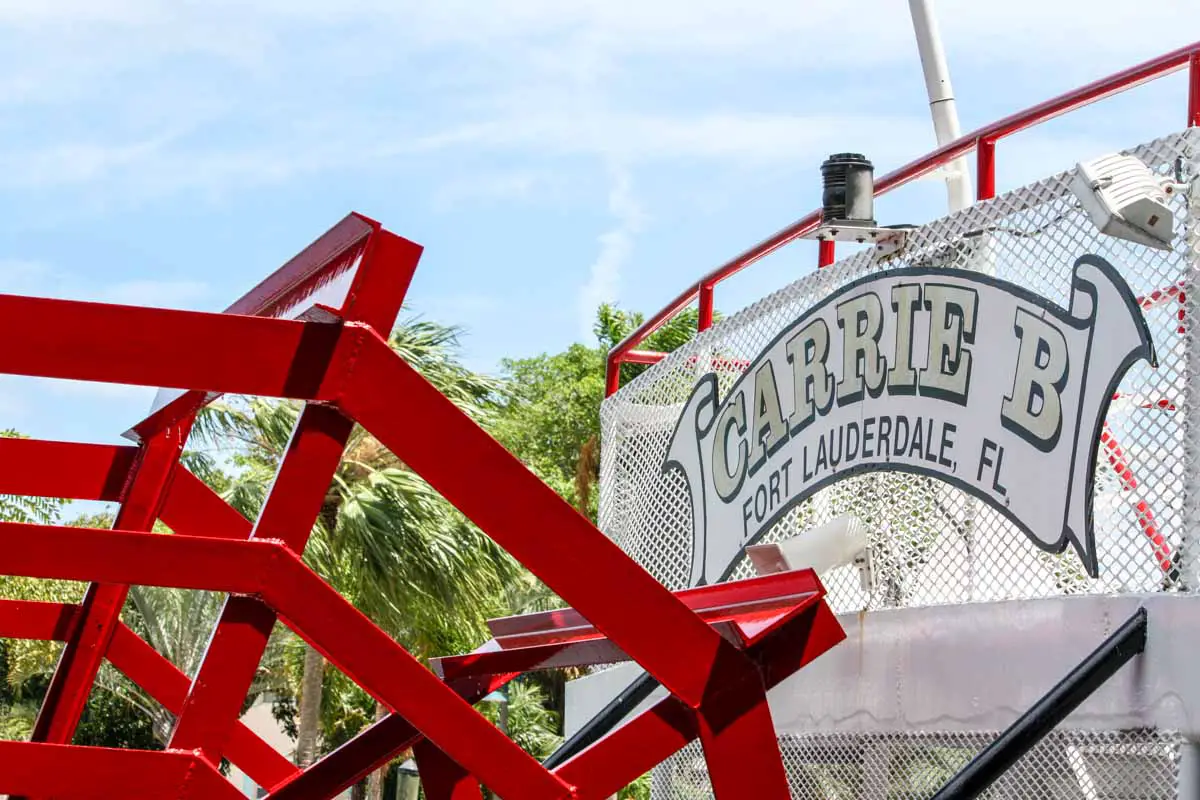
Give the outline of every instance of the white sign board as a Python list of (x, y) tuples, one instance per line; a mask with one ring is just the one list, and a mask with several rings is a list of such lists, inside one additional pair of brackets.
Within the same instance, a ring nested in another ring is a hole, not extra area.
[(1045, 551), (1059, 553), (1072, 544), (1092, 577), (1098, 574), (1091, 509), (1096, 452), (1107, 407), (1124, 372), (1139, 359), (1157, 363), (1139, 303), (1114, 267), (1095, 255), (1084, 255), (1075, 262), (1069, 311), (1010, 283), (965, 270), (913, 268), (880, 272), (842, 287), (783, 330), (750, 365), (725, 397), (719, 397), (716, 375), (708, 374), (696, 385), (675, 429), (664, 468), (683, 471), (690, 491), (694, 534), (690, 586), (726, 579), (746, 545), (752, 544), (790, 509), (830, 483), (873, 469), (933, 475), (976, 496), (1008, 517)]

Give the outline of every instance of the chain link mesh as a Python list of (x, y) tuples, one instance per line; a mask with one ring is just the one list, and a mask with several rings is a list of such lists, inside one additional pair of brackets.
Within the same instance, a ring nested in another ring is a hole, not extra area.
[[(880, 269), (934, 265), (984, 271), (1066, 305), (1074, 260), (1083, 253), (1096, 253), (1116, 265), (1141, 300), (1158, 356), (1157, 369), (1139, 361), (1127, 373), (1107, 416), (1108, 429), (1098, 452), (1094, 511), (1100, 578), (1090, 579), (1072, 550), (1054, 556), (1039, 550), (1009, 521), (969, 495), (932, 478), (882, 472), (851, 478), (823, 489), (776, 524), (762, 540), (777, 541), (851, 511), (868, 525), (876, 582), (865, 593), (852, 566), (822, 574), (835, 612), (1077, 594), (1177, 591), (1196, 584), (1196, 559), (1173, 555), (1184, 549), (1185, 478), (1191, 461), (1184, 458), (1189, 400), (1187, 383), (1190, 333), (1183, 317), (1197, 237), (1186, 193), (1176, 192), (1170, 201), (1177, 220), (1174, 250), (1158, 251), (1099, 233), (1069, 189), (1070, 173), (1062, 173), (914, 230), (903, 253), (881, 264), (867, 251), (799, 279), (704, 332), (604, 402), (602, 412), (600, 528), (669, 588), (685, 588), (691, 559), (691, 512), (685, 480), (679, 470), (661, 470), (670, 436), (690, 390), (703, 372), (716, 371), (723, 392), (741, 375), (738, 365), (752, 360), (773, 337), (815, 303), (849, 281)], [(1168, 136), (1130, 151), (1164, 176), (1180, 171), (1185, 183), (1195, 174), (1196, 133)], [(1188, 569), (1162, 569), (1163, 555), (1173, 556)], [(734, 577), (749, 576), (750, 564), (744, 560)]]
[[(934, 794), (998, 735), (998, 731), (962, 733), (920, 733), (861, 735), (781, 736), (780, 746), (793, 797), (820, 800), (924, 800)], [(1052, 731), (979, 796), (983, 800), (1014, 800), (1034, 797), (1038, 800), (1173, 800), (1177, 796), (1183, 736), (1155, 731), (1069, 731)], [(651, 779), (651, 796), (656, 800), (699, 800), (713, 796), (700, 743), (691, 743), (656, 770)]]
[[(1125, 376), (1110, 409), (1097, 460), (1093, 508), (1100, 577), (1091, 579), (1072, 549), (1055, 556), (1040, 550), (1006, 518), (971, 496), (933, 478), (880, 471), (832, 484), (792, 510), (763, 536), (764, 543), (786, 538), (850, 512), (867, 524), (874, 580), (864, 588), (856, 567), (839, 567), (821, 575), (832, 609), (838, 613), (1082, 594), (1194, 592), (1200, 584), (1200, 555), (1189, 535), (1200, 512), (1195, 466), (1200, 454), (1190, 413), (1196, 390), (1188, 380), (1200, 366), (1200, 348), (1192, 348), (1197, 255), (1200, 250), (1200, 197), (1188, 190), (1171, 195), (1176, 235), (1172, 251), (1158, 251), (1100, 233), (1069, 188), (1071, 172), (1064, 172), (913, 230), (903, 251), (881, 262), (868, 250), (805, 276), (713, 326), (607, 399), (602, 407), (600, 528), (668, 588), (685, 588), (691, 564), (692, 524), (687, 485), (679, 470), (662, 471), (671, 433), (693, 386), (705, 372), (715, 372), (724, 394), (769, 341), (809, 308), (849, 281), (882, 269), (937, 266), (983, 271), (1066, 306), (1074, 261), (1085, 252), (1099, 255), (1114, 265), (1139, 297), (1158, 357), (1157, 369), (1139, 361)], [(948, 775), (945, 765), (964, 763), (995, 735), (990, 733), (944, 735), (905, 733), (884, 740), (832, 735), (781, 739), (797, 797), (928, 797)], [(1153, 731), (1138, 733), (1055, 734), (1027, 756), (989, 797), (1172, 797), (1178, 741)], [(1189, 184), (1196, 175), (1199, 134), (1192, 129), (1128, 150), (1158, 173)], [(653, 797), (664, 800), (710, 796), (700, 751), (693, 745), (655, 773)], [(1080, 790), (1083, 772), (1097, 785), (1137, 776), (1129, 793)], [(751, 576), (750, 562), (744, 559), (731, 578)]]

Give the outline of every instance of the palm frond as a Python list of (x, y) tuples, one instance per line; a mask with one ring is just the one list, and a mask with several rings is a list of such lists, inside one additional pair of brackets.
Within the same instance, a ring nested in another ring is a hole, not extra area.
[(497, 399), (505, 393), (505, 383), (496, 379), (467, 369), (459, 360), (461, 327), (449, 326), (418, 318), (408, 318), (393, 331), (389, 341), (391, 348), (411, 366), (462, 410), (478, 420), (486, 419), (495, 407)]

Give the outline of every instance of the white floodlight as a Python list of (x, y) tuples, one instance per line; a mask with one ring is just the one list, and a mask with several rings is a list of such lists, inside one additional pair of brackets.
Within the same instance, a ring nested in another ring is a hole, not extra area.
[(1170, 250), (1172, 245), (1174, 216), (1167, 203), (1167, 196), (1175, 190), (1173, 184), (1157, 176), (1138, 158), (1126, 155), (1111, 154), (1087, 162), (1079, 163), (1072, 178), (1071, 188), (1094, 223), (1102, 233), (1159, 249)]
[(866, 526), (856, 516), (844, 515), (825, 524), (808, 530), (803, 533), (776, 543), (754, 545), (744, 548), (757, 574), (764, 575), (793, 570), (809, 568), (820, 574), (837, 567), (851, 565), (858, 566), (864, 591), (869, 591), (871, 584), (871, 568), (868, 533)]

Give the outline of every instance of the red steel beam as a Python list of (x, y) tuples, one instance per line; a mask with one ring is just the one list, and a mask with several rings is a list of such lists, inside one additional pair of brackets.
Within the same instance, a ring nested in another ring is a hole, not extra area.
[[(745, 661), (740, 654), (518, 460), (400, 358), (378, 337), (365, 330), (357, 368), (351, 373), (340, 402), (345, 411), (566, 601), (691, 707), (700, 706), (717, 663)], [(406, 415), (395, 414), (396, 397), (404, 397)], [(455, 459), (446, 458), (446, 442), (455, 442)], [(661, 630), (671, 630), (671, 644), (665, 648)], [(469, 472), (460, 468), (463, 462), (474, 466)], [(488, 476), (487, 482), (476, 479), (480, 473)]]
[(170, 486), (159, 514), (161, 521), (177, 535), (189, 535), (235, 539), (247, 539), (251, 529), (251, 523), (239, 512), (228, 504), (210, 487), (180, 464), (176, 468)]
[(25, 742), (0, 741), (0, 792), (12, 795), (39, 795), (70, 800), (106, 800), (113, 797), (174, 798), (181, 800), (244, 800), (244, 796), (214, 769), (188, 752), (132, 750)]
[(78, 621), (80, 605), (38, 601), (0, 599), (0, 638), (53, 641), (66, 641)]
[[(211, 764), (219, 764), (227, 738), (257, 670), (276, 620), (276, 614), (256, 599), (231, 597), (226, 603), (170, 742), (172, 747), (200, 751)], [(355, 424), (333, 407), (308, 404), (301, 414), (251, 537), (263, 539), (278, 539), (298, 555), (303, 552)], [(417, 244), (377, 228), (366, 242), (361, 262), (340, 313), (341, 319), (362, 324), (386, 338), (391, 331), (423, 251)]]
[(304, 638), (370, 694), (407, 719), (448, 754), (502, 795), (536, 798), (569, 797), (568, 788), (471, 708), (462, 698), (312, 572), (281, 543), (256, 540), (239, 541), (17, 523), (0, 523), (0, 532), (27, 539), (0, 562), (6, 574), (77, 580), (86, 575), (105, 583), (141, 584), (261, 595)]
[(779, 800), (789, 800), (791, 795), (764, 687), (760, 675), (754, 674), (742, 682), (720, 687), (721, 696), (709, 704), (704, 713), (698, 714), (699, 734), (708, 767), (709, 778), (715, 798), (741, 798), (748, 797)]
[[(578, 800), (602, 800), (609, 797), (698, 737), (701, 731), (696, 715), (676, 697), (670, 695), (560, 766), (555, 772), (576, 787)], [(780, 625), (747, 651), (757, 664), (765, 687), (769, 690), (845, 638), (845, 633), (827, 604), (820, 603)], [(778, 741), (772, 740), (771, 747), (778, 753)]]
[[(182, 710), (190, 685), (188, 676), (122, 623), (117, 629), (109, 648), (108, 657), (113, 666), (146, 691), (169, 712), (178, 715)], [(239, 720), (233, 728), (226, 754), (227, 758), (259, 785), (268, 788), (279, 784), (298, 773), (297, 768)]]
[(478, 781), (428, 740), (422, 739), (415, 744), (413, 749), (425, 800), (483, 800)]
[[(128, 585), (91, 582), (84, 596), (79, 623), (64, 646), (36, 720), (31, 737), (31, 741), (69, 744), (72, 740), (127, 597)], [(170, 478), (176, 467), (191, 425), (190, 420), (178, 428), (168, 428), (160, 436), (143, 443), (114, 525), (128, 530), (150, 531), (156, 521)]]
[[(189, 685), (188, 676), (122, 623), (116, 629), (108, 651), (108, 658), (115, 667), (143, 689), (167, 710), (177, 714), (181, 708)], [(0, 638), (66, 641), (79, 617), (82, 608), (76, 604), (0, 599)], [(261, 785), (272, 786), (283, 781), (297, 772), (296, 768), (239, 721), (228, 752), (228, 758)]]
[(454, 689), (447, 685), (293, 556), (278, 561), (276, 577), (263, 589), (264, 598), (296, 632), (364, 690), (404, 718), (445, 753), (502, 796), (528, 798), (567, 798), (572, 791), (471, 707)]
[[(617, 663), (629, 660), (629, 656), (604, 636), (589, 636), (576, 639), (500, 649), (488, 652), (478, 651), (467, 655), (443, 657), (433, 661), (434, 672), (447, 681), (474, 676), (485, 676), (508, 671), (523, 673), (538, 670)], [(769, 628), (787, 614), (779, 612), (772, 614), (753, 613), (741, 616), (735, 621), (731, 619), (711, 620), (710, 624), (722, 637), (738, 646), (744, 645), (753, 639), (752, 633)], [(816, 603), (818, 598), (811, 598), (810, 603)]]
[[(495, 638), (473, 653), (433, 659), (431, 665), (436, 673), (445, 680), (460, 679), (468, 676), (628, 661), (629, 657), (571, 609), (553, 611), (489, 622)], [(820, 601), (825, 593), (813, 574), (807, 571), (790, 572), (694, 589), (676, 594), (684, 603), (729, 640), (741, 647), (759, 640), (784, 618)]]
[[(138, 455), (138, 447), (14, 438), (0, 438), (0, 493), (20, 495), (114, 502), (119, 501)], [(246, 538), (251, 524), (239, 513), (222, 500), (211, 488), (181, 465), (176, 465), (160, 513), (161, 520), (176, 533), (239, 538)]]
[(327, 267), (373, 233), (381, 230), (380, 222), (353, 211), (337, 223), (316, 240), (227, 308), (225, 314), (257, 316), (278, 316), (294, 304), (297, 296), (310, 296), (327, 277)]
[[(748, 615), (782, 610), (824, 595), (824, 590), (813, 570), (805, 569), (787, 571), (677, 591), (672, 594), (686, 607), (708, 621), (739, 619)], [(581, 613), (571, 607), (493, 619), (487, 622), (489, 630), (502, 646), (520, 646), (559, 641), (569, 641), (584, 637), (601, 635)]]
[(120, 446), (14, 438), (0, 438), (0, 493), (16, 495), (111, 501), (118, 500), (137, 456), (138, 448), (131, 446)]
[(617, 663), (630, 660), (628, 656), (605, 637), (595, 637), (587, 640), (537, 645), (439, 658), (432, 664), (435, 674), (447, 681), (473, 676), (487, 676), (504, 671), (523, 673), (532, 671)]
[(338, 326), (321, 323), (0, 295), (0, 340), (21, 342), (21, 346), (0, 350), (0, 373), (173, 388), (192, 388), (238, 394), (318, 400), (331, 389), (323, 386), (323, 369), (338, 342)]
[(423, 250), (422, 246), (388, 231), (382, 230), (368, 243), (359, 272), (356, 276), (340, 313), (341, 319), (371, 328), (386, 340), (392, 330), (409, 288)]
[(0, 573), (27, 577), (84, 581), (93, 579), (100, 583), (145, 585), (251, 594), (261, 591), (264, 580), (273, 573), (284, 552), (279, 543), (262, 541), (239, 541), (191, 536), (175, 536), (143, 532), (9, 522), (0, 522), (0, 535), (10, 544), (0, 556)]
[[(357, 213), (350, 213), (302, 251), (224, 310), (225, 315), (293, 318), (297, 307), (320, 292), (322, 287), (350, 268), (361, 253), (366, 239), (381, 228), (379, 222)], [(175, 424), (217, 397), (219, 393), (192, 389), (171, 400), (134, 426), (127, 434), (139, 441), (148, 438), (167, 425)]]
[[(393, 713), (372, 725), (292, 778), (277, 786), (268, 796), (269, 800), (304, 800), (315, 797), (332, 797), (353, 785), (420, 741), (423, 737), (405, 718)], [(454, 681), (449, 685), (469, 703), (474, 704), (492, 692), (501, 688), (514, 678), (517, 674), (504, 674), (481, 680)]]
[[(275, 613), (253, 597), (228, 597), (171, 739), (172, 748), (199, 751), (211, 764), (219, 763), (229, 731), (237, 716), (258, 668), (276, 620)], [(296, 553), (302, 552), (325, 499), (332, 478), (354, 424), (330, 406), (309, 405), (303, 410), (251, 538), (280, 540)]]

